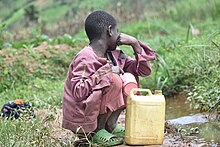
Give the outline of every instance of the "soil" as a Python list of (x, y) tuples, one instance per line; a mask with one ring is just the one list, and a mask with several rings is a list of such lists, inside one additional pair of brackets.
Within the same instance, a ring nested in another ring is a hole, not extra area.
[[(197, 139), (197, 137), (193, 135), (191, 136), (185, 136), (181, 134), (178, 128), (174, 125), (167, 122), (165, 124), (165, 135), (163, 144), (159, 145), (147, 145), (150, 146), (173, 146), (177, 147), (182, 146), (188, 146), (192, 147), (197, 146), (195, 147), (208, 146), (217, 146), (217, 145), (211, 142), (204, 142), (203, 140)], [(78, 139), (76, 135), (70, 131), (62, 128), (61, 126), (62, 118), (62, 110), (58, 109), (50, 110), (44, 109), (42, 110), (38, 110), (36, 114), (41, 120), (43, 124), (51, 125), (53, 137), (63, 141), (71, 141), (76, 140)], [(122, 113), (119, 118), (117, 122), (123, 126), (125, 125), (125, 113)], [(117, 147), (129, 147), (129, 145), (123, 144), (124, 145), (120, 145)], [(51, 122), (51, 118), (53, 118), (52, 120)]]

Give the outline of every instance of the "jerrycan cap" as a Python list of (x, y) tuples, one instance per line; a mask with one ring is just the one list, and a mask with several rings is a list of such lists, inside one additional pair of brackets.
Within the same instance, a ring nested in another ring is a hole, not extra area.
[(139, 92), (146, 92), (146, 96), (152, 96), (152, 94), (150, 90), (148, 89), (134, 88), (133, 88), (130, 93), (130, 94), (132, 97), (137, 94), (138, 97), (140, 94)]
[(154, 93), (154, 95), (162, 95), (162, 90), (155, 90)]

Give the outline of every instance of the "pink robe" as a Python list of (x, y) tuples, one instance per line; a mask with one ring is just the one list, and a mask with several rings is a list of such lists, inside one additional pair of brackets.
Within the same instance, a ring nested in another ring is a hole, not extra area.
[[(62, 127), (70, 130), (75, 131), (81, 126), (81, 132), (90, 132), (95, 130), (97, 126), (97, 118), (101, 111), (101, 107), (102, 102), (103, 94), (106, 88), (110, 87), (113, 82), (112, 79), (113, 74), (111, 69), (112, 65), (105, 58), (101, 58), (96, 55), (93, 50), (90, 46), (86, 46), (85, 48), (78, 53), (70, 64), (65, 83), (64, 88), (64, 92), (62, 104), (63, 114)], [(113, 56), (118, 66), (126, 72), (132, 73), (138, 82), (138, 76), (147, 76), (151, 73), (150, 60), (154, 60), (156, 57), (155, 52), (146, 45), (141, 42), (139, 42), (142, 48), (141, 53), (135, 53), (136, 60), (124, 55), (122, 51), (118, 49), (112, 51)]]

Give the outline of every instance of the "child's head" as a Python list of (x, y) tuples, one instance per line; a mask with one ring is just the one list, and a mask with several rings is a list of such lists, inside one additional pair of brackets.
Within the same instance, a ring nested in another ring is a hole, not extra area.
[(98, 10), (99, 11), (95, 11), (88, 15), (85, 22), (85, 30), (88, 37), (90, 41), (91, 43), (91, 41), (96, 39), (100, 39), (103, 34), (105, 33), (111, 37), (112, 39), (108, 40), (112, 43), (112, 41), (116, 41), (118, 35), (117, 30), (117, 24), (115, 18), (111, 15), (104, 11)]

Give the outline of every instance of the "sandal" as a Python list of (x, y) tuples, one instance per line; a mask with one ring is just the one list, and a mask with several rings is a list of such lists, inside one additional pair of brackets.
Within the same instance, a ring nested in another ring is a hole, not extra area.
[(118, 137), (119, 138), (124, 138), (125, 134), (125, 128), (119, 124), (116, 124), (116, 127), (113, 129), (112, 134)]
[(92, 138), (92, 142), (95, 144), (96, 144), (107, 147), (107, 146), (111, 146), (123, 144), (123, 140), (119, 138), (118, 138), (114, 135), (110, 133), (104, 129), (99, 130), (96, 134), (95, 132), (95, 134)]

